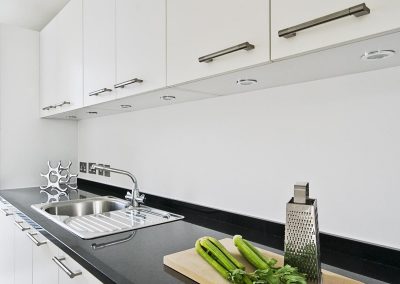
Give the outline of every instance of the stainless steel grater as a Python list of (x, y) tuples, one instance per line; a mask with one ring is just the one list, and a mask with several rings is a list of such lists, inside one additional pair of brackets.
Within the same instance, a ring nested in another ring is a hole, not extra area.
[(307, 276), (308, 283), (322, 283), (320, 253), (319, 232), (318, 223), (317, 200), (309, 198), (309, 184), (306, 182), (301, 182), (294, 185), (294, 197), (287, 203), (286, 212), (284, 263), (298, 268), (300, 272), (305, 273)]

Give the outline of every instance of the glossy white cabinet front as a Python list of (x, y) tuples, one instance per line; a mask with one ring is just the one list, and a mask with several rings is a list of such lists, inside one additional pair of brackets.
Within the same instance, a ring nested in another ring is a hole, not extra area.
[[(173, 85), (257, 64), (269, 61), (269, 1), (263, 0), (220, 0), (216, 1), (210, 0), (167, 0), (167, 79), (168, 85)], [(211, 62), (198, 62), (200, 57), (226, 49), (246, 42), (254, 45), (254, 49), (248, 50), (241, 50), (216, 58)]]
[(64, 258), (66, 259), (61, 262), (73, 273), (80, 272), (83, 274), (73, 277), (75, 278), (71, 278), (61, 269), (60, 268), (59, 275), (59, 284), (101, 284), (101, 282), (81, 266), (74, 260), (69, 256), (61, 251), (60, 252), (59, 259)]
[(33, 279), (32, 284), (51, 284), (58, 283), (59, 269), (52, 260), (53, 257), (59, 255), (59, 250), (57, 246), (56, 246), (45, 238), (39, 233), (38, 233), (32, 237), (40, 243), (36, 244), (32, 244), (32, 264), (33, 262), (32, 271), (33, 271), (32, 276)]
[(70, 110), (79, 108), (83, 106), (83, 70), (82, 29), (82, 0), (71, 0), (60, 12), (40, 33), (40, 86), (41, 116), (45, 116)]
[(11, 284), (14, 283), (14, 230), (15, 226), (13, 224), (14, 219), (12, 214), (7, 216), (4, 210), (0, 214), (0, 225), (1, 229), (0, 238), (0, 250), (1, 254), (0, 261), (0, 283), (7, 283)]
[[(83, 48), (84, 52), (84, 105), (86, 106), (95, 104), (110, 100), (115, 99), (116, 93), (113, 88), (115, 81), (115, 0), (83, 0), (83, 24), (84, 30), (83, 34), (84, 40)], [(101, 92), (94, 95), (93, 92)], [(103, 89), (103, 92), (98, 91)]]
[[(357, 0), (343, 0), (329, 1), (307, 0), (300, 1), (282, 0), (271, 0), (271, 56), (272, 60), (286, 57), (349, 41), (400, 28), (400, 1), (396, 0), (367, 0), (363, 1)], [(293, 37), (287, 38), (278, 36), (279, 31), (312, 20), (349, 8), (364, 3), (370, 10), (369, 14), (357, 17), (352, 15), (335, 20), (300, 31)]]
[(32, 284), (32, 243), (25, 233), (30, 231), (30, 226), (25, 222), (16, 216), (13, 223), (18, 224), (14, 228), (14, 284)]
[[(127, 84), (123, 87), (117, 88), (117, 97), (124, 97), (148, 91), (166, 87), (166, 0), (153, 0), (149, 1), (137, 0), (116, 0), (116, 7), (116, 84)], [(143, 80), (143, 82), (138, 81), (133, 79)]]

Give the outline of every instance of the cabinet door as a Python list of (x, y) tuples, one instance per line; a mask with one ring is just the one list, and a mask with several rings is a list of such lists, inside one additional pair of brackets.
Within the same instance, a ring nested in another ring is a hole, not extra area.
[(33, 261), (32, 272), (33, 284), (51, 284), (58, 283), (58, 275), (59, 271), (58, 268), (52, 260), (53, 256), (58, 256), (60, 250), (54, 244), (44, 238), (41, 234), (33, 231), (31, 237), (33, 238), (32, 263)]
[(0, 224), (1, 228), (0, 239), (0, 250), (1, 254), (0, 261), (0, 283), (10, 283), (10, 284), (14, 283), (14, 227), (13, 222), (14, 218), (11, 216), (7, 216), (2, 212), (0, 212)]
[(62, 112), (82, 107), (83, 105), (83, 41), (82, 8), (82, 0), (71, 0), (57, 16), (58, 18), (58, 69), (56, 70), (58, 78), (58, 85), (56, 91), (58, 95), (58, 105), (64, 104), (56, 109)]
[(82, 0), (71, 0), (60, 12), (40, 33), (40, 85), (41, 107), (41, 116), (46, 116), (82, 107), (83, 103), (83, 42), (82, 35), (83, 31), (82, 22)]
[[(167, 79), (168, 85), (172, 85), (233, 70), (269, 61), (269, 0), (220, 0), (216, 1), (210, 0), (167, 0)], [(234, 47), (245, 42), (254, 45), (255, 49), (247, 50), (241, 49), (216, 58), (210, 62), (199, 62), (199, 58), (228, 48)]]
[(101, 284), (101, 282), (81, 266), (69, 256), (63, 252), (60, 252), (60, 254), (59, 259), (63, 259), (61, 262), (63, 266), (67, 268), (69, 270), (74, 273), (79, 272), (83, 274), (70, 278), (65, 271), (61, 268), (60, 267), (59, 276), (59, 284)]
[(116, 0), (116, 83), (128, 84), (118, 88), (117, 97), (123, 97), (143, 92), (162, 88), (166, 86), (166, 4), (165, 0), (154, 0), (150, 1), (136, 0)]
[[(115, 82), (115, 0), (84, 0), (83, 12), (84, 40), (84, 106), (91, 105), (109, 100), (114, 99), (116, 94), (113, 89)], [(95, 94), (92, 92), (100, 92)], [(103, 92), (98, 91), (103, 89)]]
[[(358, 0), (345, 0), (329, 1), (307, 0), (302, 1), (280, 0), (271, 0), (271, 56), (272, 60), (286, 57), (361, 38), (395, 29), (400, 28), (400, 1), (394, 0), (366, 0), (362, 1)], [(352, 7), (364, 2), (370, 10), (369, 14), (356, 16), (350, 15), (305, 29), (296, 33), (296, 36), (286, 38), (278, 35), (279, 31)]]
[(57, 92), (58, 84), (58, 74), (56, 71), (58, 68), (58, 17), (55, 17), (40, 33), (40, 100), (41, 116), (43, 117), (49, 115), (54, 114), (55, 110), (54, 106), (58, 100)]
[(17, 217), (14, 222), (18, 225), (14, 227), (14, 282), (16, 284), (32, 284), (32, 243), (28, 238), (26, 234), (30, 228), (28, 224), (21, 220)]

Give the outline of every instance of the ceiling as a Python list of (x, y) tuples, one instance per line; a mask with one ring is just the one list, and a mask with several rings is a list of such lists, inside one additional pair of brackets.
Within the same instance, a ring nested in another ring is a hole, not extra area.
[(0, 23), (3, 23), (17, 26), (29, 29), (40, 31), (70, 0), (0, 0)]

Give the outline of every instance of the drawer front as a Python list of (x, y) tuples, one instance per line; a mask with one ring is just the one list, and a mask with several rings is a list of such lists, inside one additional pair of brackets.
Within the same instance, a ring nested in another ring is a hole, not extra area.
[[(394, 0), (370, 0), (360, 1), (350, 0), (326, 1), (308, 0), (300, 1), (278, 0), (271, 0), (271, 59), (275, 60), (298, 54), (304, 53), (315, 50), (384, 32), (395, 30), (400, 28), (400, 1)], [(362, 13), (355, 15), (351, 13), (347, 16), (343, 14), (336, 14), (336, 18), (332, 14), (363, 3), (370, 9), (370, 13)], [(305, 23), (310, 21), (314, 21), (308, 25), (303, 26), (303, 30), (297, 32), (295, 36), (286, 38), (283, 36), (279, 36), (279, 31)], [(329, 18), (330, 22), (325, 22)], [(329, 15), (333, 17), (324, 17)]]
[[(101, 284), (102, 282), (100, 281), (86, 270), (68, 255), (61, 251), (59, 257), (57, 257), (59, 262), (62, 262), (59, 266), (59, 284)], [(68, 270), (73, 274), (72, 277), (68, 274)]]
[[(168, 85), (173, 85), (249, 66), (269, 61), (269, 1), (263, 0), (220, 0), (216, 1), (208, 0), (167, 0), (167, 79)], [(211, 54), (222, 51), (229, 48), (233, 48), (233, 52), (217, 57), (211, 62), (199, 62), (199, 58)], [(247, 42), (254, 45), (254, 49), (248, 48), (235, 48), (236, 46)]]

